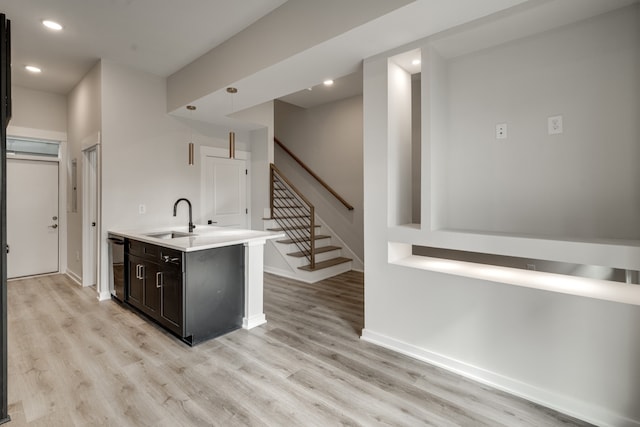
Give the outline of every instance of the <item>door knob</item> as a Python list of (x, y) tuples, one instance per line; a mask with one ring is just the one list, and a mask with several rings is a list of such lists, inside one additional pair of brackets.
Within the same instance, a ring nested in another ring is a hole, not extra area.
[(49, 228), (53, 228), (54, 229), (58, 228), (58, 225), (56, 224), (52, 224), (54, 225), (49, 226)]
[(91, 225), (93, 227), (97, 226), (96, 225), (96, 222), (92, 222)]

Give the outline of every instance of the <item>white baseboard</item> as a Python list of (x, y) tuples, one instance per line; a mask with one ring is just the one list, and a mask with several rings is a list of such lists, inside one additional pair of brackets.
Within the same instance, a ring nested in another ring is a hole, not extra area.
[[(297, 274), (296, 273), (268, 266), (264, 266), (263, 271), (277, 276), (295, 280), (303, 283), (312, 284), (316, 283), (327, 278), (323, 276), (322, 269), (315, 272), (310, 272), (302, 271)], [(334, 274), (330, 274), (327, 276), (332, 277), (340, 273), (336, 273)], [(328, 273), (325, 270), (324, 274)]]
[(249, 317), (251, 318), (244, 317), (243, 319), (243, 323), (242, 325), (243, 329), (251, 329), (264, 324), (267, 323), (266, 317), (264, 313), (256, 315)]
[(111, 298), (111, 292), (109, 291), (103, 291), (98, 293), (98, 298), (97, 296), (98, 301), (103, 301), (110, 300)]
[(264, 266), (263, 268), (264, 272), (272, 274), (277, 276), (295, 280), (300, 281), (304, 283), (312, 283), (306, 281), (302, 278), (295, 275), (297, 274), (294, 273), (289, 271), (268, 266)]
[(70, 270), (66, 270), (66, 273), (65, 273), (71, 280), (75, 282), (80, 286), (82, 286), (82, 282), (81, 278), (72, 271)]
[(630, 419), (622, 415), (614, 413), (604, 408), (582, 401), (528, 384), (482, 368), (409, 344), (370, 330), (363, 329), (361, 339), (428, 363), (528, 400), (571, 416), (599, 426), (624, 427), (640, 427), (640, 421)]

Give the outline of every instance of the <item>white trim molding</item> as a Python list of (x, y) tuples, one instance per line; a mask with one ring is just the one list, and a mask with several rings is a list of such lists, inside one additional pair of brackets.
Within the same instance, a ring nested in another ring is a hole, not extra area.
[(386, 348), (476, 381), (574, 417), (600, 426), (623, 427), (640, 427), (640, 423), (589, 403), (577, 400), (569, 396), (558, 394), (482, 368), (418, 347), (365, 328), (362, 331), (361, 340)]

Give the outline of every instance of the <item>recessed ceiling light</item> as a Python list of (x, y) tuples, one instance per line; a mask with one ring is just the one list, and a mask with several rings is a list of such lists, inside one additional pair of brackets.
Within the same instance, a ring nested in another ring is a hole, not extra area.
[(330, 86), (334, 84), (334, 81), (330, 79), (326, 80), (322, 83), (326, 86)]
[(419, 65), (421, 64), (421, 60), (419, 59), (415, 59), (412, 61), (412, 65)]
[(44, 20), (43, 19), (42, 24), (48, 28), (53, 30), (58, 31), (62, 30), (62, 25), (54, 21), (48, 20)]
[(30, 65), (28, 65), (24, 67), (26, 68), (25, 69), (30, 72), (35, 73), (40, 73), (42, 70), (38, 67)]

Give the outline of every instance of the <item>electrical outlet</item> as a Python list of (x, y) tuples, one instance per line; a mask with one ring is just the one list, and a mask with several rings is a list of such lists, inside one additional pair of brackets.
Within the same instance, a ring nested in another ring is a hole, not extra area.
[(146, 213), (146, 206), (144, 204), (140, 204), (139, 207), (139, 214), (141, 214), (141, 215)]
[(536, 271), (536, 265), (534, 264), (528, 264), (526, 265), (527, 269), (527, 270)]
[(506, 123), (496, 124), (496, 139), (506, 139), (507, 137), (507, 125)]
[(548, 117), (548, 134), (551, 135), (558, 134), (562, 134), (563, 132), (563, 118), (560, 114), (559, 116), (556, 116)]

